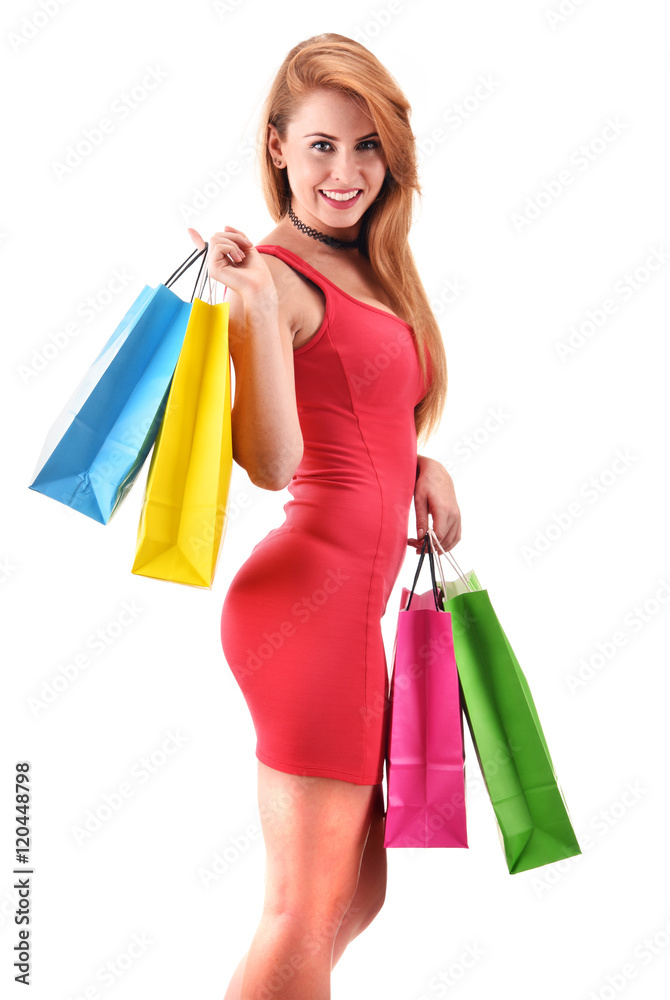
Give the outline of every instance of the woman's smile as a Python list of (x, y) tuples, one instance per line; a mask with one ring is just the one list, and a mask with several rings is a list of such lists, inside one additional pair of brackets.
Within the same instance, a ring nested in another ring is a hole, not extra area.
[(352, 189), (358, 192), (351, 197), (351, 192), (341, 194), (336, 198), (330, 197), (329, 194), (334, 194), (338, 189), (320, 189), (319, 192), (324, 201), (329, 205), (338, 209), (346, 209), (356, 204), (360, 199), (362, 193), (362, 189)]

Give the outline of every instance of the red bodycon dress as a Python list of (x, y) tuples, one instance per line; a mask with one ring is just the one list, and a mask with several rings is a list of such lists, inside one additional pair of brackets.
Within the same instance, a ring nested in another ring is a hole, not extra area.
[(413, 409), (425, 394), (414, 338), (408, 323), (386, 311), (353, 298), (293, 252), (275, 245), (261, 245), (255, 249), (278, 257), (322, 288), (326, 302), (324, 321), (314, 337), (293, 351), (297, 406), (304, 444), (303, 458), (287, 489), (293, 497), (284, 505), (285, 521), (257, 543), (230, 583), (221, 612), (221, 640), (225, 658), (238, 683), (251, 714), (257, 738), (256, 757), (269, 766), (289, 773), (337, 778), (360, 785), (382, 782), (387, 735), (389, 679), (381, 628), (382, 616), (406, 555), (410, 507), (415, 487), (417, 446)]

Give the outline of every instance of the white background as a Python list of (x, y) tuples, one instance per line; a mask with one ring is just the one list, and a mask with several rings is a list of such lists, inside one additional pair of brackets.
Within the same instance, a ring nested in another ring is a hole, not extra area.
[[(667, 315), (669, 262), (668, 10), (660, 0), (567, 2), (339, 2), (331, 15), (319, 4), (250, 0), (216, 4), (150, 0), (50, 3), (11, 1), (2, 10), (3, 157), (0, 253), (4, 294), (0, 399), (4, 458), (0, 543), (3, 664), (0, 856), (0, 976), (13, 980), (13, 772), (17, 759), (32, 763), (32, 997), (51, 1000), (88, 996), (220, 998), (257, 925), (262, 900), (264, 859), (256, 800), (255, 736), (247, 708), (219, 648), (219, 614), (228, 583), (257, 541), (282, 521), (286, 494), (261, 491), (235, 466), (229, 522), (212, 591), (159, 582), (130, 574), (148, 463), (113, 520), (105, 527), (27, 488), (48, 429), (141, 287), (163, 281), (193, 249), (185, 229), (192, 224), (206, 237), (230, 223), (258, 242), (272, 227), (249, 154), (263, 97), (288, 49), (314, 33), (333, 30), (364, 41), (395, 76), (413, 105), (412, 125), (421, 145), (422, 200), (410, 240), (444, 336), (451, 380), (441, 429), (422, 450), (450, 467), (462, 513), (463, 536), (454, 553), (463, 569), (476, 569), (527, 675), (583, 855), (560, 864), (509, 876), (472, 746), (466, 734), (469, 850), (389, 850), (389, 888), (383, 912), (350, 947), (333, 973), (333, 996), (410, 1000), (441, 995), (556, 1000), (619, 996), (657, 1000), (670, 971), (670, 904), (668, 899), (667, 628), (670, 591), (667, 502)], [(97, 631), (114, 623), (125, 601), (142, 608), (134, 622), (40, 712), (32, 705)], [(161, 765), (98, 830), (78, 843), (75, 830), (151, 755)], [(59, 180), (54, 165), (106, 115), (114, 131)], [(152, 68), (165, 77), (123, 120), (109, 109)], [(411, 583), (417, 557), (410, 547), (382, 624), (390, 657), (401, 586)], [(77, 310), (89, 295), (102, 300), (116, 268), (130, 278), (88, 324)], [(207, 889), (200, 874), (250, 828), (236, 859)], [(196, 211), (187, 209), (217, 170), (222, 180)], [(557, 351), (575, 328), (588, 333), (564, 360)], [(97, 975), (108, 961), (125, 970), (109, 987)], [(138, 959), (123, 961), (135, 934), (150, 943)], [(175, 731), (184, 737), (179, 750), (161, 758), (160, 746)], [(56, 351), (48, 347), (72, 320), (79, 330)], [(589, 315), (608, 298), (615, 311), (589, 327)], [(468, 946), (480, 956), (468, 968), (460, 962)], [(536, 218), (518, 226), (533, 201)]]

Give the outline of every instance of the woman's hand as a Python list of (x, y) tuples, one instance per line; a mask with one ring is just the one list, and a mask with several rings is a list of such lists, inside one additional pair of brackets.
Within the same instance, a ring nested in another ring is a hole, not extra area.
[[(226, 225), (224, 232), (217, 232), (209, 239), (208, 273), (213, 278), (237, 292), (243, 297), (255, 294), (264, 288), (275, 288), (271, 273), (263, 258), (263, 254), (259, 253), (244, 233)], [(195, 229), (189, 228), (188, 232), (198, 249), (204, 249), (205, 241)]]
[(453, 481), (443, 465), (436, 460), (423, 456), (417, 456), (419, 471), (416, 481), (414, 495), (417, 530), (417, 538), (408, 538), (408, 545), (413, 545), (419, 553), (424, 541), (425, 530), (429, 527), (428, 514), (432, 515), (432, 528), (444, 550), (448, 551), (456, 545), (461, 537), (461, 517), (455, 494)]

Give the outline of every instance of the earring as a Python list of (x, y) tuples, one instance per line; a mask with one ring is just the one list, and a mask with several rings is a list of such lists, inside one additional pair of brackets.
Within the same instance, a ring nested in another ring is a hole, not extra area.
[(280, 166), (282, 165), (280, 160), (275, 159), (272, 161), (276, 164), (274, 165)]

